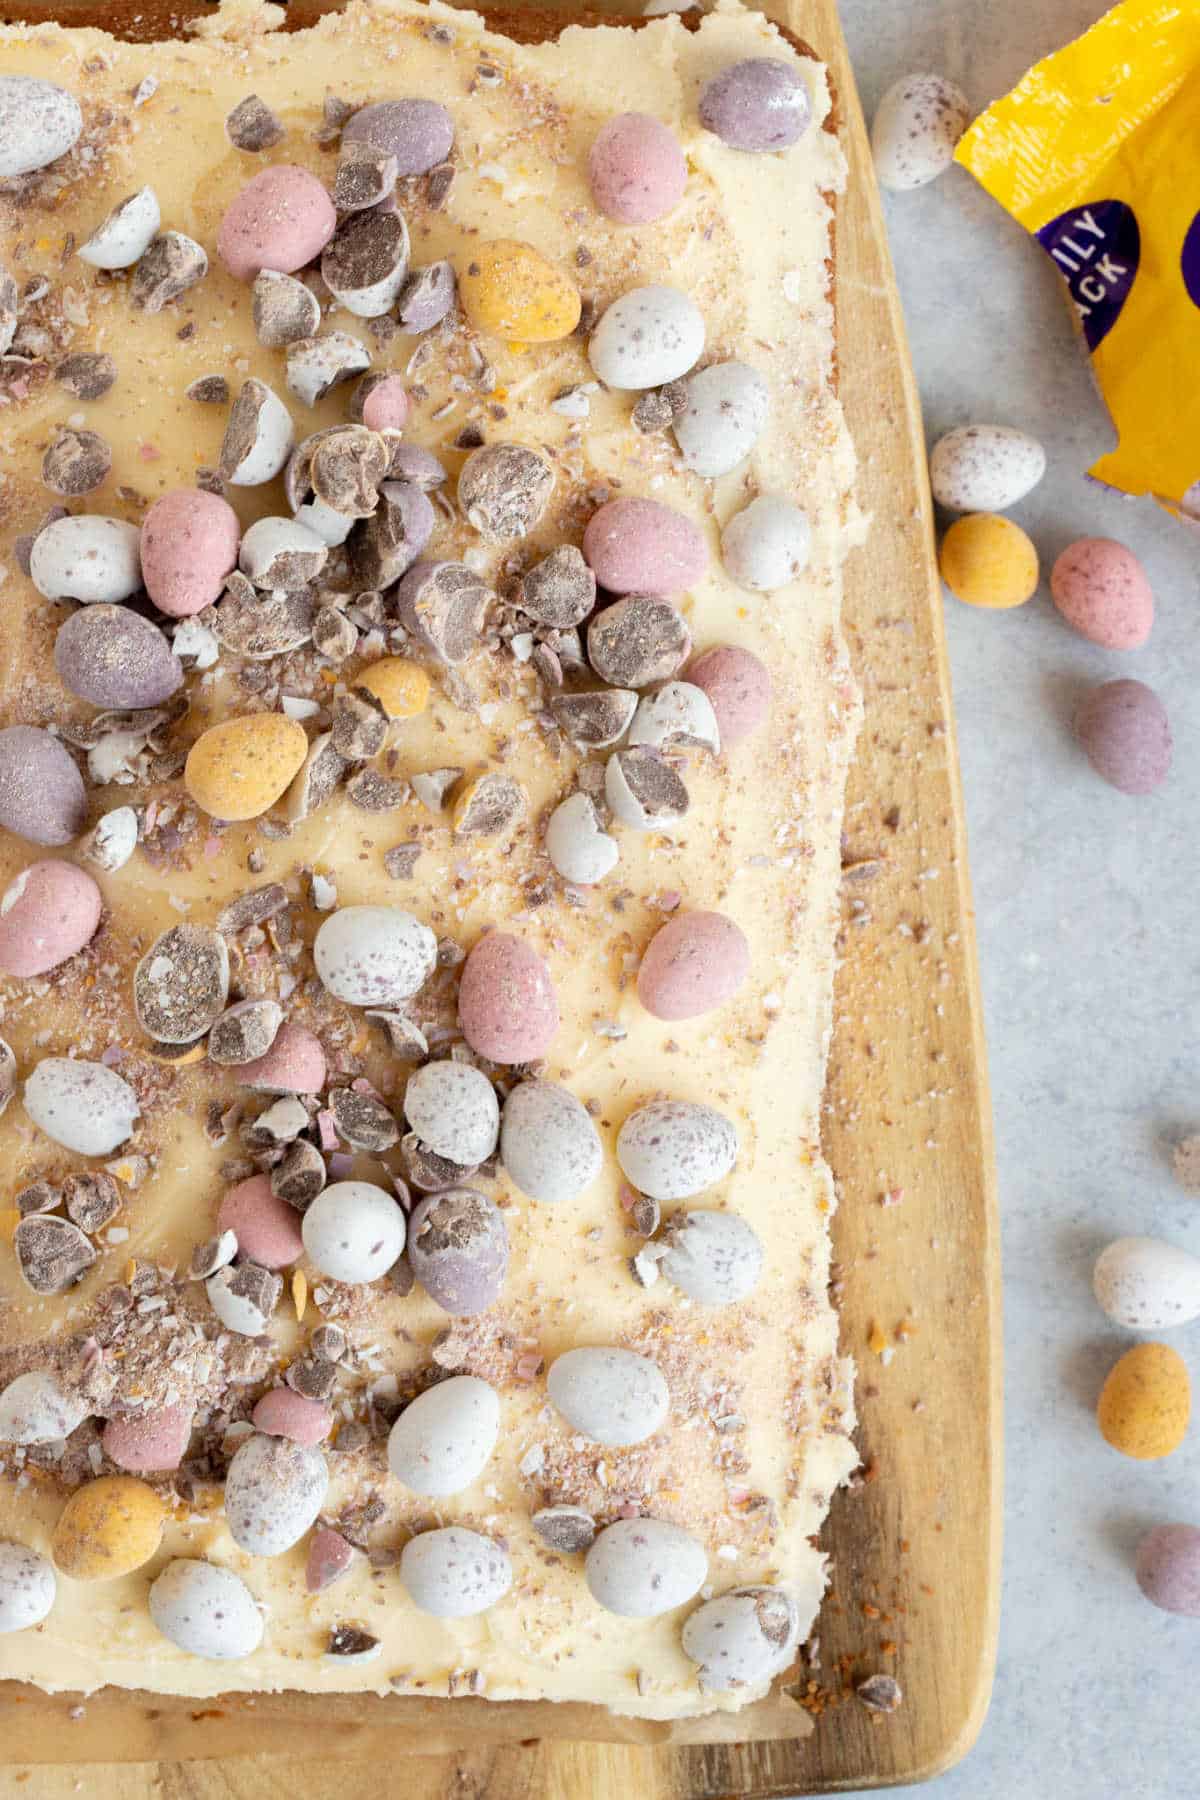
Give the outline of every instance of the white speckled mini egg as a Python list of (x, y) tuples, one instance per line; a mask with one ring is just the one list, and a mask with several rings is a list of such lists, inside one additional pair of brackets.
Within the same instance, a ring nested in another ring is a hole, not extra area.
[(770, 390), (761, 373), (744, 363), (735, 360), (714, 364), (691, 376), (685, 383), (686, 409), (674, 420), (673, 431), (685, 464), (701, 477), (716, 478), (731, 471), (750, 454), (765, 425), (770, 405)]
[(679, 748), (701, 748), (715, 755), (720, 752), (720, 734), (717, 719), (708, 695), (699, 687), (687, 681), (675, 680), (666, 683), (656, 691), (641, 698), (636, 709), (627, 740), (630, 746), (645, 745), (660, 749)]
[(56, 1596), (56, 1576), (52, 1565), (46, 1557), (24, 1545), (8, 1540), (0, 1540), (0, 1633), (5, 1634), (20, 1631), (41, 1623), (51, 1612)]
[(549, 1204), (572, 1200), (585, 1191), (599, 1174), (603, 1159), (602, 1146), (595, 1125), (582, 1103), (565, 1087), (539, 1078), (520, 1083), (508, 1096), (503, 1109), (500, 1138), (500, 1159), (511, 1180), (526, 1197)]
[(930, 183), (951, 166), (957, 145), (970, 120), (970, 108), (965, 96), (955, 85), (935, 73), (917, 73), (901, 77), (886, 90), (874, 117), (871, 138), (877, 176), (881, 185), (893, 191), (910, 191)]
[(132, 1088), (118, 1075), (101, 1063), (51, 1056), (39, 1061), (26, 1080), (23, 1098), (28, 1117), (56, 1143), (85, 1157), (109, 1155), (128, 1139), (140, 1114), (139, 1102)]
[(685, 1603), (699, 1591), (708, 1574), (708, 1558), (703, 1544), (680, 1526), (651, 1517), (616, 1521), (599, 1533), (585, 1560), (585, 1578), (594, 1599), (608, 1611), (629, 1618), (654, 1618)]
[(669, 1412), (669, 1389), (656, 1363), (631, 1351), (611, 1346), (584, 1346), (564, 1353), (552, 1363), (547, 1375), (547, 1390), (552, 1401), (573, 1429), (600, 1444), (619, 1447), (641, 1443), (660, 1429)]
[(39, 592), (51, 600), (72, 598), (83, 603), (100, 602), (116, 603), (132, 596), (141, 586), (140, 529), (125, 521), (98, 515), (80, 514), (57, 519), (37, 533), (30, 554), (30, 575)]
[(658, 1264), (662, 1273), (693, 1300), (710, 1305), (730, 1304), (744, 1299), (755, 1287), (762, 1269), (763, 1245), (755, 1232), (735, 1213), (696, 1209), (678, 1212), (669, 1219), (656, 1243), (666, 1249)]
[(1200, 1257), (1156, 1238), (1135, 1236), (1118, 1239), (1102, 1250), (1093, 1271), (1093, 1291), (1102, 1310), (1117, 1324), (1132, 1330), (1157, 1331), (1184, 1325), (1200, 1316)]
[(690, 370), (703, 352), (706, 323), (690, 297), (673, 286), (653, 284), (631, 289), (613, 301), (600, 318), (589, 340), (588, 355), (596, 375), (612, 389), (643, 390), (680, 378)]
[(68, 1437), (89, 1414), (90, 1406), (81, 1397), (67, 1393), (50, 1371), (34, 1369), (19, 1375), (0, 1393), (0, 1443), (33, 1444), (51, 1442)]
[(596, 808), (591, 798), (583, 792), (575, 792), (562, 801), (554, 810), (546, 824), (545, 845), (547, 854), (556, 871), (567, 881), (580, 885), (593, 885), (603, 879), (615, 866), (619, 859), (620, 851), (616, 840), (602, 829)]
[(299, 1541), (315, 1520), (324, 1502), (329, 1480), (325, 1458), (318, 1449), (305, 1447), (283, 1438), (254, 1433), (241, 1444), (230, 1463), (225, 1485), (225, 1514), (230, 1534), (239, 1547), (252, 1555), (271, 1556), (280, 1554)]
[(404, 1250), (406, 1231), (405, 1216), (393, 1197), (382, 1188), (363, 1180), (336, 1181), (321, 1192), (303, 1215), (301, 1228), (305, 1251), (318, 1270), (333, 1279), (356, 1285), (368, 1283), (386, 1274)]
[[(252, 433), (247, 448), (226, 476), (232, 486), (257, 486), (272, 480), (282, 471), (295, 444), (295, 429), (290, 412), (278, 395), (263, 383), (252, 378), (242, 387), (230, 418), (238, 413), (248, 388), (256, 404)], [(222, 473), (227, 463), (226, 450), (232, 456), (234, 446), (228, 432), (222, 452)]]
[(80, 259), (98, 268), (112, 270), (129, 267), (138, 261), (160, 229), (161, 216), (159, 203), (153, 187), (145, 186), (121, 201), (96, 228), (76, 252)]
[(1037, 441), (1016, 429), (994, 424), (971, 424), (951, 430), (937, 440), (930, 455), (929, 472), (934, 498), (947, 509), (965, 513), (1001, 513), (1016, 504), (1038, 485), (1046, 469), (1046, 452)]
[(738, 1131), (732, 1122), (717, 1110), (701, 1103), (682, 1101), (652, 1102), (629, 1115), (617, 1138), (617, 1160), (630, 1183), (641, 1192), (659, 1200), (687, 1199), (713, 1185), (732, 1169), (739, 1149)]
[(7, 74), (0, 76), (0, 180), (42, 169), (72, 148), (82, 132), (83, 121), (79, 102), (67, 90), (50, 82), (25, 75)]
[(180, 1558), (169, 1562), (151, 1585), (148, 1598), (150, 1616), (157, 1629), (176, 1646), (190, 1654), (212, 1660), (233, 1660), (253, 1654), (263, 1637), (263, 1618), (247, 1585), (231, 1570), (200, 1560)]
[(709, 1692), (764, 1685), (786, 1666), (794, 1652), (799, 1634), (798, 1609), (786, 1590), (773, 1584), (737, 1589), (706, 1602), (691, 1614), (682, 1628), (683, 1651), (699, 1666), (701, 1689)]
[(722, 559), (729, 574), (741, 585), (755, 591), (775, 591), (797, 580), (809, 563), (811, 531), (807, 515), (791, 501), (780, 495), (761, 495), (731, 518), (721, 534)]
[(499, 1134), (500, 1110), (495, 1089), (486, 1075), (472, 1065), (448, 1060), (428, 1063), (410, 1076), (404, 1095), (404, 1113), (412, 1129), (431, 1151), (463, 1166), (477, 1166), (495, 1150)]
[(441, 1382), (419, 1394), (393, 1423), (388, 1442), (388, 1461), (392, 1474), (413, 1492), (431, 1497), (448, 1497), (472, 1485), (483, 1471), (494, 1449), (500, 1426), (500, 1402), (495, 1390), (480, 1378), (464, 1374)]
[(512, 1567), (507, 1553), (489, 1538), (458, 1526), (424, 1532), (411, 1539), (401, 1554), (400, 1577), (414, 1605), (431, 1616), (447, 1619), (470, 1617), (486, 1611), (507, 1593), (512, 1583)]
[(352, 1005), (382, 1006), (409, 998), (424, 984), (436, 965), (437, 945), (433, 932), (408, 912), (398, 907), (374, 905), (340, 907), (323, 922), (314, 940), (313, 953), (318, 977), (329, 992)]

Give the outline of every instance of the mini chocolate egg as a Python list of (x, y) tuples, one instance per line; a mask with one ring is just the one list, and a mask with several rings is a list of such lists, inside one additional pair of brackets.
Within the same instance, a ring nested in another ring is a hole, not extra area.
[(270, 1270), (283, 1269), (298, 1261), (304, 1250), (299, 1218), (295, 1210), (273, 1192), (269, 1177), (258, 1173), (228, 1188), (218, 1209), (217, 1232), (232, 1231), (236, 1236), (239, 1254)]
[(437, 1383), (417, 1396), (394, 1421), (388, 1440), (388, 1462), (392, 1474), (412, 1491), (428, 1497), (449, 1497), (472, 1485), (481, 1475), (492, 1454), (500, 1429), (500, 1402), (496, 1391), (485, 1381), (470, 1375), (457, 1375)]
[(1200, 1258), (1159, 1239), (1135, 1236), (1118, 1239), (1103, 1249), (1094, 1266), (1093, 1288), (1098, 1304), (1114, 1322), (1131, 1330), (1154, 1331), (1185, 1325), (1200, 1316)]
[(807, 85), (796, 66), (780, 58), (756, 57), (733, 63), (705, 83), (700, 92), (698, 106), (701, 124), (733, 149), (756, 154), (788, 149), (804, 135), (811, 123), (812, 107)]
[(490, 1538), (461, 1527), (453, 1526), (420, 1533), (409, 1540), (400, 1556), (400, 1577), (414, 1606), (435, 1618), (450, 1619), (472, 1617), (488, 1610), (510, 1590), (513, 1574), (508, 1554)]
[(1172, 1523), (1155, 1527), (1143, 1537), (1137, 1548), (1135, 1570), (1137, 1582), (1146, 1598), (1161, 1610), (1190, 1617), (1200, 1617), (1200, 1528), (1185, 1523)]
[(130, 598), (141, 586), (140, 535), (137, 527), (123, 520), (90, 514), (77, 514), (56, 519), (37, 533), (30, 554), (30, 577), (40, 593), (51, 600), (74, 599), (86, 604), (99, 601), (113, 603)]
[(668, 215), (682, 199), (687, 179), (687, 163), (675, 133), (657, 117), (643, 112), (627, 112), (610, 118), (595, 137), (588, 154), (588, 176), (595, 205), (606, 216), (621, 224), (646, 224)]
[(1087, 639), (1113, 651), (1140, 647), (1149, 638), (1154, 616), (1154, 599), (1149, 580), (1140, 562), (1123, 544), (1107, 538), (1083, 538), (1069, 545), (1056, 560), (1049, 580), (1054, 603), (1065, 621)]
[(158, 200), (153, 187), (144, 186), (120, 201), (77, 249), (78, 258), (98, 268), (108, 270), (127, 268), (138, 262), (161, 229), (161, 214)]
[(751, 973), (749, 943), (741, 929), (723, 914), (711, 911), (684, 911), (675, 914), (652, 938), (643, 956), (637, 984), (639, 998), (649, 1013), (663, 1020), (680, 1020), (703, 1016), (734, 996)]
[(468, 955), (461, 974), (458, 1009), (460, 1027), (472, 1050), (496, 1063), (511, 1064), (537, 1061), (546, 1053), (559, 1027), (559, 1008), (549, 969), (543, 958), (524, 941), (508, 933), (493, 930), (482, 937)]
[(698, 1592), (708, 1576), (708, 1557), (703, 1544), (681, 1527), (657, 1518), (619, 1519), (601, 1531), (585, 1557), (585, 1578), (593, 1598), (607, 1611), (629, 1618), (654, 1618), (684, 1604)]
[(748, 1224), (735, 1213), (697, 1209), (676, 1212), (666, 1223), (655, 1244), (663, 1252), (657, 1264), (662, 1274), (692, 1299), (707, 1305), (726, 1305), (745, 1299), (757, 1285), (764, 1257), (762, 1242)]
[(263, 1617), (248, 1587), (235, 1572), (202, 1560), (180, 1558), (169, 1561), (151, 1585), (148, 1596), (149, 1614), (158, 1631), (185, 1653), (212, 1660), (232, 1660), (251, 1655), (260, 1645), (264, 1631)]
[(284, 1438), (307, 1447), (314, 1447), (330, 1435), (334, 1421), (331, 1409), (319, 1400), (302, 1394), (285, 1385), (266, 1391), (255, 1405), (251, 1415), (253, 1426), (261, 1433)]
[(231, 409), (219, 456), (218, 470), (222, 478), (235, 486), (257, 486), (273, 480), (284, 468), (295, 444), (295, 430), (289, 411), (277, 394), (258, 379), (251, 377), (242, 385)]
[(647, 745), (616, 752), (608, 758), (605, 768), (605, 799), (616, 819), (634, 831), (668, 832), (688, 814), (690, 803), (687, 789), (673, 765), (660, 751)]
[[(872, 124), (871, 141), (877, 178), (883, 187), (896, 191), (909, 191), (930, 183), (951, 166), (955, 149), (970, 120), (970, 107), (965, 95), (953, 84), (936, 73), (914, 73), (899, 78), (884, 92)], [(999, 503), (991, 502), (982, 510), (999, 510)]]
[(756, 591), (772, 592), (794, 583), (808, 566), (812, 532), (807, 515), (791, 501), (779, 495), (760, 495), (728, 521), (721, 534), (722, 561), (732, 578), (741, 585)]
[(80, 608), (59, 627), (54, 648), (54, 664), (60, 680), (70, 693), (98, 707), (118, 709), (154, 708), (169, 698), (183, 683), (183, 668), (159, 627), (128, 607), (101, 603)]
[(408, 1232), (408, 1259), (413, 1275), (436, 1305), (454, 1316), (473, 1316), (491, 1307), (501, 1291), (508, 1265), (509, 1245), (503, 1214), (490, 1197), (471, 1189), (451, 1187), (425, 1196), (412, 1211)]
[(770, 407), (770, 391), (763, 375), (743, 362), (732, 360), (711, 365), (688, 378), (684, 384), (685, 408), (674, 420), (672, 427), (685, 464), (701, 477), (715, 478), (729, 473), (750, 454), (764, 428)]
[(281, 163), (264, 169), (244, 185), (224, 213), (217, 235), (217, 252), (230, 272), (238, 280), (250, 281), (263, 269), (290, 274), (317, 258), (335, 231), (338, 218), (328, 192), (314, 174), (296, 165)]
[(436, 967), (437, 945), (433, 932), (410, 913), (396, 906), (341, 906), (323, 921), (312, 947), (317, 975), (329, 993), (350, 1004), (365, 1006), (389, 1005), (409, 998), (420, 989)]
[(305, 1580), (306, 1591), (310, 1593), (321, 1592), (343, 1578), (349, 1571), (356, 1557), (355, 1548), (338, 1532), (327, 1526), (318, 1526), (309, 1541)]
[(236, 1545), (253, 1555), (270, 1556), (281, 1554), (299, 1541), (317, 1518), (325, 1499), (330, 1475), (321, 1451), (293, 1443), (286, 1439), (257, 1433), (245, 1439), (233, 1456), (225, 1481), (225, 1509), (227, 1525)]
[(452, 117), (445, 107), (432, 100), (411, 97), (379, 102), (359, 108), (347, 122), (342, 131), (342, 143), (361, 142), (371, 144), (396, 159), (398, 177), (404, 178), (424, 173), (449, 157), (454, 141), (454, 127)]
[(1140, 796), (1153, 792), (1166, 780), (1172, 762), (1173, 740), (1167, 713), (1156, 693), (1140, 681), (1123, 678), (1096, 687), (1084, 698), (1075, 715), (1075, 733), (1095, 772), (1125, 795)]
[(447, 1060), (428, 1063), (410, 1075), (404, 1097), (404, 1112), (409, 1124), (426, 1146), (436, 1154), (463, 1165), (478, 1165), (491, 1155), (498, 1141), (500, 1112), (495, 1089), (484, 1073), (468, 1064)]
[(617, 1136), (617, 1160), (630, 1183), (640, 1192), (660, 1201), (687, 1199), (707, 1189), (728, 1174), (737, 1159), (739, 1141), (735, 1125), (719, 1111), (702, 1103), (682, 1101), (651, 1102), (630, 1114)]
[(413, 333), (424, 333), (442, 322), (454, 307), (457, 295), (457, 277), (452, 263), (446, 259), (441, 259), (416, 270), (410, 269), (400, 290), (396, 304), (396, 316), (402, 330)]
[(1036, 592), (1039, 580), (1039, 561), (1033, 541), (1014, 521), (993, 513), (973, 513), (956, 520), (944, 535), (938, 556), (942, 578), (952, 594), (963, 603), (991, 610), (1006, 610), (1026, 603)]
[(326, 1061), (320, 1041), (308, 1028), (286, 1019), (279, 1029), (269, 1050), (253, 1061), (239, 1066), (237, 1078), (240, 1084), (256, 1092), (278, 1095), (318, 1094), (326, 1085)]
[(332, 1183), (315, 1198), (302, 1217), (302, 1234), (305, 1251), (318, 1270), (333, 1279), (355, 1285), (370, 1283), (385, 1274), (397, 1260), (405, 1248), (406, 1218), (393, 1197), (382, 1188), (359, 1179)]
[(952, 429), (937, 440), (930, 454), (929, 469), (932, 492), (938, 503), (950, 510), (965, 513), (1001, 513), (1016, 504), (1036, 487), (1045, 473), (1046, 457), (1043, 447), (1024, 433), (1001, 425), (975, 424)]
[(56, 1598), (57, 1580), (53, 1566), (44, 1555), (11, 1540), (0, 1540), (0, 1635), (17, 1632), (39, 1624), (50, 1614)]
[(566, 880), (576, 885), (592, 885), (602, 880), (616, 866), (620, 852), (616, 840), (602, 830), (594, 801), (582, 791), (569, 796), (556, 807), (547, 822), (545, 834), (546, 853), (557, 872)]
[(61, 1057), (46, 1057), (37, 1063), (26, 1079), (23, 1098), (26, 1111), (33, 1123), (56, 1143), (85, 1157), (108, 1156), (130, 1137), (141, 1110), (134, 1090), (117, 1073), (100, 1063)]
[(771, 1584), (740, 1588), (708, 1600), (688, 1617), (680, 1636), (684, 1653), (698, 1665), (700, 1690), (708, 1693), (763, 1686), (788, 1665), (797, 1647), (800, 1624), (798, 1610), (787, 1590)]
[(1190, 1380), (1186, 1364), (1176, 1351), (1164, 1344), (1154, 1342), (1137, 1344), (1119, 1359), (1106, 1379), (1098, 1401), (1097, 1416), (1100, 1429), (1107, 1442), (1127, 1456), (1140, 1460), (1157, 1460), (1169, 1455), (1178, 1447), (1186, 1433), (1190, 1412)]
[(394, 306), (405, 281), (409, 268), (410, 240), (406, 222), (401, 212), (376, 208), (346, 216), (324, 250), (320, 265), (322, 280), (344, 308), (358, 317), (370, 319), (382, 316)]
[(66, 1392), (55, 1375), (45, 1370), (33, 1369), (17, 1376), (0, 1392), (0, 1442), (24, 1445), (52, 1442), (66, 1438), (89, 1416), (90, 1406), (80, 1395)]
[(72, 757), (60, 740), (41, 728), (17, 724), (0, 730), (0, 826), (29, 842), (52, 847), (64, 845), (81, 832), (87, 819), (87, 803), (83, 780)]
[(65, 89), (48, 81), (20, 74), (0, 74), (0, 179), (9, 179), (42, 169), (71, 149), (83, 130), (83, 116), (77, 99)]
[(169, 1510), (164, 1499), (146, 1483), (129, 1475), (99, 1477), (76, 1489), (61, 1512), (51, 1538), (51, 1554), (58, 1570), (75, 1581), (113, 1580), (144, 1566), (158, 1552)]
[(194, 1407), (181, 1403), (169, 1403), (108, 1419), (100, 1440), (105, 1455), (124, 1472), (138, 1474), (173, 1471), (178, 1468), (187, 1450), (194, 1421)]
[(459, 292), (466, 317), (481, 332), (523, 343), (553, 342), (569, 337), (581, 318), (582, 298), (571, 276), (527, 243), (512, 239), (473, 240), (456, 265)]
[(33, 863), (14, 878), (0, 898), (0, 972), (25, 979), (53, 970), (85, 947), (93, 937), (101, 920), (102, 896), (94, 880), (84, 871), (68, 863), (48, 859)]
[(628, 290), (611, 303), (601, 316), (588, 339), (588, 356), (595, 374), (611, 389), (642, 390), (663, 385), (686, 374), (695, 365), (705, 346), (705, 320), (689, 296), (673, 286), (652, 284)]
[(660, 1429), (669, 1415), (670, 1399), (667, 1385), (656, 1362), (630, 1351), (612, 1346), (585, 1346), (563, 1353), (551, 1363), (546, 1378), (548, 1394), (571, 1428), (597, 1443), (616, 1448), (642, 1443)]
[(603, 1150), (597, 1129), (583, 1104), (567, 1088), (543, 1079), (531, 1079), (514, 1086), (503, 1106), (500, 1137), (500, 1158), (506, 1173), (518, 1189), (529, 1198), (548, 1204), (572, 1200), (582, 1194), (598, 1176), (603, 1162)]
[(197, 806), (214, 818), (234, 823), (260, 817), (284, 794), (308, 754), (308, 741), (302, 725), (280, 713), (260, 712), (222, 720), (206, 729), (190, 748), (184, 768), (184, 785)]
[[(237, 1264), (223, 1263), (205, 1280), (206, 1297), (213, 1311), (227, 1330), (246, 1337), (258, 1337), (266, 1332), (282, 1291), (282, 1277), (250, 1261)], [(223, 1255), (224, 1251), (219, 1238), (216, 1255)]]
[(703, 652), (686, 670), (686, 680), (707, 695), (717, 721), (721, 745), (724, 750), (740, 742), (760, 728), (769, 714), (772, 695), (770, 672), (756, 655), (738, 646), (718, 646)]
[(173, 926), (161, 933), (135, 967), (133, 982), (134, 1004), (139, 1023), (148, 1036), (161, 1043), (189, 1044), (204, 1035), (222, 1014), (228, 1000), (230, 981), (230, 958), (225, 936), (210, 927), (188, 922)]
[(691, 650), (691, 636), (684, 614), (669, 600), (655, 594), (631, 594), (593, 615), (587, 630), (587, 655), (595, 674), (615, 687), (631, 690), (669, 679), (683, 664)]
[(227, 577), (237, 564), (240, 533), (239, 518), (224, 497), (195, 488), (172, 490), (155, 501), (144, 516), (140, 537), (140, 561), (146, 590), (159, 610), (175, 618), (186, 618), (203, 610), (220, 598)]
[(360, 421), (370, 429), (381, 432), (388, 430), (400, 431), (406, 422), (411, 407), (402, 377), (392, 372), (374, 371), (357, 384), (350, 409), (356, 412)]
[(316, 579), (327, 559), (329, 547), (322, 538), (295, 519), (267, 516), (257, 520), (243, 533), (238, 560), (240, 569), (260, 589), (302, 589)]
[(137, 847), (139, 829), (138, 816), (134, 808), (125, 806), (111, 809), (100, 817), (80, 847), (84, 857), (96, 867), (106, 872), (115, 872), (127, 863)]
[(583, 535), (583, 553), (599, 584), (616, 594), (668, 595), (688, 591), (704, 580), (709, 564), (707, 544), (694, 520), (655, 501), (629, 497), (605, 502), (590, 518)]

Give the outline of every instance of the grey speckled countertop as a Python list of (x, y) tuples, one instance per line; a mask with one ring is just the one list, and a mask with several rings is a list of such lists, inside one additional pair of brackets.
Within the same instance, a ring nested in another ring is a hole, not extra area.
[[(1158, 1613), (1140, 1598), (1131, 1574), (1132, 1547), (1148, 1525), (1173, 1518), (1200, 1524), (1200, 1424), (1167, 1463), (1133, 1464), (1101, 1441), (1091, 1412), (1104, 1373), (1129, 1339), (1109, 1325), (1090, 1297), (1090, 1263), (1107, 1239), (1127, 1233), (1159, 1234), (1200, 1254), (1200, 1203), (1172, 1183), (1168, 1145), (1182, 1127), (1200, 1128), (1200, 949), (1196, 804), (1200, 783), (1200, 540), (1146, 502), (1125, 501), (1085, 482), (1084, 471), (1113, 441), (1047, 258), (961, 170), (926, 190), (886, 197), (891, 238), (930, 438), (963, 421), (996, 420), (1032, 432), (1049, 452), (1047, 479), (1014, 513), (1037, 541), (1045, 569), (1073, 536), (1119, 536), (1144, 560), (1157, 594), (1157, 622), (1147, 647), (1120, 657), (1085, 644), (1061, 624), (1045, 593), (1018, 613), (994, 616), (947, 602), (995, 1104), (1004, 1244), (1007, 1386), (1007, 1507), (1002, 1639), (994, 1701), (977, 1748), (935, 1787), (940, 1800), (1014, 1800), (1023, 1793), (1063, 1800), (1182, 1800), (1200, 1795), (1200, 1715), (1190, 1683), (1200, 1652), (1200, 1622)], [(843, 20), (868, 116), (893, 77), (928, 67), (960, 83), (976, 111), (1008, 89), (1029, 65), (1093, 23), (1104, 7), (1086, 0), (842, 0)], [(1100, 784), (1072, 744), (1066, 722), (1082, 687), (1118, 674), (1133, 674), (1159, 690), (1172, 719), (1177, 757), (1167, 786), (1135, 802)], [(1200, 1379), (1200, 1323), (1170, 1336)]]

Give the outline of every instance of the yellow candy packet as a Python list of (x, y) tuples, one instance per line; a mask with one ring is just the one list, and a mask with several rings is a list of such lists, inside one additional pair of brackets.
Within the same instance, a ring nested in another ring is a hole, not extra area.
[(1124, 0), (1080, 38), (1032, 68), (1014, 90), (983, 113), (961, 140), (955, 157), (1045, 247), (1066, 283), (1120, 442), (1088, 472), (1095, 478), (1131, 495), (1152, 495), (1174, 513), (1200, 520), (1200, 0)]

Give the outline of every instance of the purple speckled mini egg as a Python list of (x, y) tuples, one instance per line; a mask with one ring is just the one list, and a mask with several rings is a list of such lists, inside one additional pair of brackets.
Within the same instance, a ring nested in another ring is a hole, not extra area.
[(665, 216), (681, 201), (686, 185), (688, 167), (676, 136), (664, 122), (646, 113), (628, 112), (610, 119), (599, 131), (588, 154), (588, 174), (596, 207), (609, 218), (624, 224), (645, 224)]
[(1200, 1528), (1181, 1522), (1156, 1527), (1143, 1537), (1138, 1546), (1135, 1566), (1136, 1578), (1143, 1593), (1157, 1608), (1190, 1617), (1200, 1617)]
[(0, 731), (0, 826), (32, 843), (59, 847), (80, 833), (86, 821), (87, 805), (82, 776), (64, 745), (47, 731), (28, 725), (15, 725)]
[(1076, 736), (1098, 775), (1120, 791), (1130, 795), (1145, 795), (1155, 790), (1165, 781), (1171, 765), (1173, 742), (1169, 720), (1161, 701), (1151, 688), (1133, 679), (1118, 679), (1091, 690), (1078, 709), (1075, 721)]
[(1153, 591), (1142, 565), (1130, 550), (1115, 540), (1104, 538), (1083, 538), (1069, 545), (1055, 561), (1049, 582), (1056, 607), (1067, 623), (1089, 640), (1111, 650), (1134, 649), (1147, 642), (1154, 618)]
[(92, 939), (100, 922), (102, 898), (97, 884), (87, 872), (67, 862), (49, 859), (35, 862), (17, 875), (0, 896), (0, 971), (23, 979), (49, 972), (82, 949)]
[(599, 584), (616, 594), (646, 593), (667, 595), (689, 590), (705, 578), (710, 562), (702, 532), (691, 519), (658, 502), (634, 497), (612, 500), (601, 506), (589, 521), (583, 536), (583, 553)]
[(638, 975), (638, 995), (645, 1009), (660, 1020), (684, 1020), (707, 1014), (735, 995), (750, 973), (750, 948), (743, 931), (730, 919), (716, 911), (680, 912), (663, 925), (647, 946)]
[(140, 709), (158, 706), (182, 686), (183, 669), (160, 628), (125, 605), (96, 604), (80, 608), (60, 626), (55, 642), (54, 661), (59, 678), (70, 693), (99, 707)]
[(454, 128), (449, 111), (436, 102), (418, 97), (381, 102), (360, 108), (347, 123), (342, 134), (342, 141), (362, 141), (373, 145), (396, 158), (398, 177), (406, 177), (422, 173), (447, 159), (453, 146)]
[(731, 65), (705, 84), (698, 99), (701, 123), (731, 148), (751, 152), (781, 151), (798, 142), (808, 128), (812, 111), (808, 88), (795, 66), (777, 58), (750, 58)]
[(547, 962), (524, 941), (508, 933), (494, 931), (485, 935), (469, 954), (463, 967), (459, 997), (459, 1023), (469, 1045), (479, 1054), (504, 1065), (536, 1061), (546, 1053), (559, 1027), (559, 1008)]
[(508, 1266), (509, 1244), (502, 1213), (489, 1196), (464, 1187), (429, 1195), (416, 1206), (409, 1221), (408, 1258), (414, 1276), (441, 1309), (455, 1316), (471, 1316), (486, 1310), (498, 1298)]
[(769, 712), (772, 694), (772, 683), (768, 668), (751, 652), (736, 646), (719, 646), (703, 652), (686, 672), (686, 680), (706, 693), (717, 720), (722, 748), (727, 749), (755, 732), (764, 722)]

